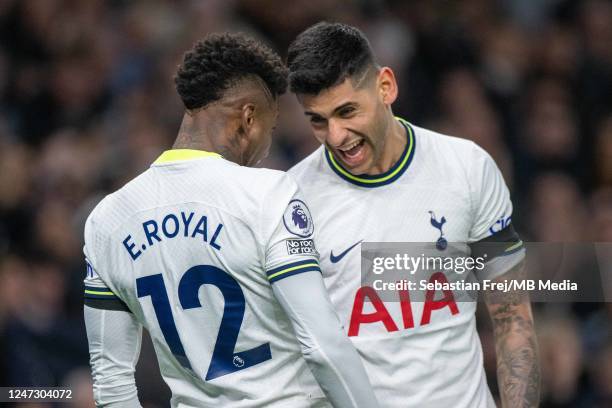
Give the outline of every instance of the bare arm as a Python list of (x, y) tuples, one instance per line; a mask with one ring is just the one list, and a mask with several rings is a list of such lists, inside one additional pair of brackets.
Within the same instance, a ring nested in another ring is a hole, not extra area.
[[(485, 292), (485, 300), (489, 313), (492, 318), (497, 358), (497, 376), (503, 408), (532, 407), (538, 407), (540, 394), (540, 370), (538, 358), (538, 349), (530, 303), (527, 293), (520, 291), (505, 292), (493, 290)], [(521, 263), (494, 281), (501, 281), (514, 279), (521, 280), (525, 278), (524, 262)]]

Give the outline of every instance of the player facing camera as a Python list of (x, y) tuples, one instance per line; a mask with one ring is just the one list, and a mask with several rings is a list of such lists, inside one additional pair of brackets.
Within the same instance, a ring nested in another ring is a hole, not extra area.
[[(290, 75), (291, 91), (295, 93), (309, 119), (315, 138), (324, 144), (345, 169), (354, 174), (378, 174), (397, 161), (406, 144), (405, 128), (391, 115), (391, 104), (397, 99), (398, 89), (393, 70), (388, 67), (381, 67), (376, 63), (367, 39), (351, 26), (320, 23), (302, 33), (291, 46), (288, 53), (288, 65), (291, 71)], [(317, 41), (323, 37), (326, 41)]]
[[(429, 274), (429, 283), (455, 280), (464, 270), (464, 264), (457, 265), (457, 259), (467, 259), (492, 242), (502, 248), (487, 259), (483, 268), (471, 271), (481, 283), (497, 279), (523, 279), (524, 245), (510, 222), (497, 228), (499, 220), (511, 217), (513, 208), (508, 189), (495, 162), (482, 148), (470, 141), (433, 132), (394, 116), (391, 106), (398, 96), (398, 87), (392, 69), (377, 64), (367, 39), (359, 29), (344, 24), (323, 22), (306, 29), (291, 44), (288, 51), (289, 83), (309, 121), (314, 137), (323, 145), (288, 171), (303, 188), (315, 224), (325, 226), (318, 232), (317, 251), (330, 256), (321, 258), (326, 284), (335, 308), (342, 313), (344, 326), (365, 363), (376, 395), (388, 407), (422, 406), (435, 407), (491, 408), (496, 405), (487, 384), (475, 323), (476, 301), (457, 302), (452, 295), (434, 301), (433, 292), (425, 293), (425, 301), (420, 302), (403, 287), (395, 287), (390, 299), (381, 299), (374, 284), (362, 279), (360, 251), (355, 247), (389, 243), (426, 243), (434, 252), (434, 258), (447, 258), (452, 262)], [(495, 297), (489, 290), (483, 296), (494, 325), (500, 395), (504, 407), (536, 406), (539, 399), (539, 367), (535, 334), (529, 299), (510, 293)], [(412, 309), (422, 311), (420, 322), (412, 314)], [(421, 251), (408, 254), (416, 261)], [(453, 367), (453, 372), (436, 367)], [(448, 243), (462, 243), (456, 248)], [(393, 259), (378, 262), (395, 263)]]

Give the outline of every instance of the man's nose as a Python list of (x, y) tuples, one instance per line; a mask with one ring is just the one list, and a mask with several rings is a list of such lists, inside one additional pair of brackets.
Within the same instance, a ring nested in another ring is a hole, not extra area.
[(346, 130), (339, 121), (331, 119), (329, 123), (327, 142), (330, 146), (337, 147), (341, 146), (344, 141), (346, 137)]

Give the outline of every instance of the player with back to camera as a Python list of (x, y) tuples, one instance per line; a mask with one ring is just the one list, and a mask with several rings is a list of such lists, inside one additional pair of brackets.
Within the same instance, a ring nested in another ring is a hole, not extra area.
[[(512, 207), (508, 190), (495, 163), (485, 151), (472, 142), (439, 134), (413, 125), (393, 115), (391, 107), (399, 92), (392, 69), (377, 64), (367, 39), (357, 28), (337, 23), (319, 23), (302, 32), (288, 48), (289, 84), (309, 119), (313, 133), (322, 146), (290, 170), (307, 198), (315, 222), (322, 227), (317, 238), (326, 287), (343, 324), (361, 356), (381, 406), (396, 407), (474, 408), (496, 406), (486, 383), (481, 346), (475, 324), (476, 302), (456, 302), (451, 291), (430, 291), (422, 298), (411, 301), (407, 290), (388, 293), (385, 302), (371, 286), (361, 284), (359, 243), (364, 242), (428, 242), (434, 254), (444, 256), (448, 243), (465, 243), (463, 256), (489, 255), (485, 268), (476, 274), (476, 279), (520, 279), (523, 275), (524, 248), (511, 223)], [(529, 299), (520, 293), (485, 293), (485, 301), (493, 322), (498, 366), (498, 382), (503, 407), (535, 407), (539, 398), (539, 372), (536, 341)], [(426, 277), (431, 282), (444, 282), (454, 277), (431, 271)]]
[(278, 111), (278, 96), (286, 90), (288, 72), (275, 52), (242, 34), (211, 34), (188, 51), (174, 81), (187, 110), (173, 148), (163, 153), (149, 169), (100, 202), (86, 221), (84, 250), (87, 263), (84, 312), (90, 351), (96, 405), (107, 407), (139, 407), (134, 372), (140, 349), (142, 327), (147, 327), (153, 342), (162, 375), (172, 391), (172, 407), (301, 407), (322, 406), (367, 407), (378, 406), (361, 361), (341, 327), (324, 288), (314, 244), (314, 227), (307, 207), (295, 183), (284, 172), (248, 168), (267, 154)]

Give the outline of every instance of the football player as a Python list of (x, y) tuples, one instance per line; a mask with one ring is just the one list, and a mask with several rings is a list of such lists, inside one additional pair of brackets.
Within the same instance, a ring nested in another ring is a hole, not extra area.
[[(322, 227), (317, 242), (326, 287), (343, 324), (361, 355), (381, 406), (390, 407), (495, 407), (486, 382), (481, 346), (475, 324), (476, 303), (472, 301), (459, 302), (450, 291), (430, 291), (410, 302), (410, 290), (402, 289), (385, 301), (371, 286), (362, 284), (360, 242), (428, 242), (441, 255), (450, 250), (450, 243), (463, 243), (465, 257), (488, 254), (486, 266), (475, 275), (480, 282), (521, 278), (525, 250), (511, 223), (512, 207), (507, 187), (495, 163), (485, 151), (470, 141), (443, 135), (415, 126), (394, 115), (391, 107), (399, 92), (393, 70), (377, 64), (368, 41), (358, 29), (344, 24), (319, 23), (302, 32), (288, 48), (289, 83), (310, 122), (315, 138), (323, 145), (291, 170), (307, 199), (315, 222)], [(505, 407), (536, 407), (539, 397), (539, 371), (532, 315), (528, 298), (516, 293), (491, 292), (485, 298), (494, 325), (501, 399)], [(437, 272), (424, 276), (432, 283), (448, 283), (453, 277)]]
[(84, 250), (88, 267), (85, 283), (85, 313), (96, 404), (107, 408), (140, 406), (134, 379), (143, 326), (150, 332), (162, 375), (172, 392), (172, 407), (307, 407), (314, 406), (369, 407), (378, 406), (359, 356), (347, 338), (325, 292), (314, 242), (314, 227), (311, 214), (296, 185), (284, 172), (249, 168), (267, 154), (278, 110), (278, 96), (286, 90), (288, 72), (274, 51), (241, 34), (214, 34), (197, 43), (185, 56), (174, 82), (187, 110), (173, 148), (160, 155), (150, 168), (99, 203), (86, 221)]

